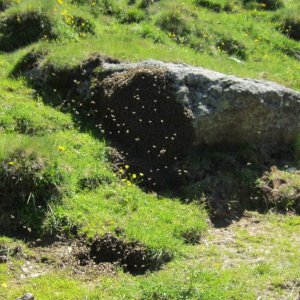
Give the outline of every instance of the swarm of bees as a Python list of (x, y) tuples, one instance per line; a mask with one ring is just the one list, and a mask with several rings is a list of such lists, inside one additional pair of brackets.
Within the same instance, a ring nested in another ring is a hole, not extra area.
[[(175, 100), (169, 89), (166, 69), (146, 66), (134, 68), (115, 73), (110, 76), (95, 82), (91, 85), (87, 95), (84, 99), (69, 99), (62, 102), (65, 107), (78, 117), (92, 121), (100, 134), (108, 137), (123, 147), (122, 153), (129, 159), (138, 156), (143, 163), (139, 166), (144, 174), (149, 173), (148, 180), (154, 186), (158, 183), (158, 178), (170, 170), (172, 165), (183, 156), (191, 143), (193, 136), (193, 131), (190, 118), (181, 104)], [(80, 81), (76, 79), (76, 86), (80, 85)], [(180, 170), (177, 175), (185, 174)], [(87, 70), (83, 70), (82, 74), (86, 74)]]

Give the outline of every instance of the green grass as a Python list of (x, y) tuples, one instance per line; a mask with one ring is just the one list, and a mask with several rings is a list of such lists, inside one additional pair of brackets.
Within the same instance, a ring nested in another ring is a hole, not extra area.
[[(269, 299), (293, 299), (297, 294), (297, 283), (300, 278), (298, 257), (299, 253), (297, 234), (300, 228), (299, 217), (283, 217), (272, 214), (263, 216), (258, 214), (250, 214), (244, 224), (232, 226), (228, 231), (212, 232), (205, 236), (205, 243), (186, 250), (186, 255), (171, 262), (164, 270), (145, 276), (133, 277), (120, 271), (115, 276), (103, 276), (92, 279), (85, 279), (77, 275), (70, 277), (69, 271), (56, 269), (52, 270), (46, 275), (36, 279), (27, 279), (20, 281), (12, 280), (12, 272), (7, 272), (6, 266), (2, 266), (2, 272), (0, 284), (6, 283), (8, 287), (0, 292), (5, 299), (14, 299), (27, 291), (31, 291), (40, 299), (47, 299), (54, 295), (58, 299), (211, 299), (256, 299), (260, 296)], [(21, 265), (22, 261), (15, 261), (15, 275), (20, 273), (17, 264)], [(252, 221), (256, 221), (253, 226), (249, 225)]]
[[(138, 23), (125, 23), (120, 21), (119, 14), (114, 12), (112, 16), (102, 13), (101, 4), (87, 5), (75, 6), (64, 0), (61, 5), (53, 1), (27, 1), (23, 0), (17, 5), (13, 6), (2, 14), (7, 15), (40, 7), (53, 18), (53, 30), (58, 34), (58, 40), (50, 42), (46, 39), (36, 43), (35, 47), (49, 50), (49, 55), (47, 59), (59, 65), (76, 64), (89, 54), (97, 52), (123, 59), (134, 61), (145, 59), (158, 59), (166, 61), (182, 62), (200, 66), (235, 75), (273, 80), (293, 88), (300, 89), (300, 83), (297, 75), (299, 71), (299, 62), (294, 55), (300, 51), (299, 43), (282, 34), (278, 27), (282, 22), (278, 16), (287, 15), (291, 12), (299, 10), (299, 4), (295, 1), (286, 1), (284, 8), (276, 11), (264, 11), (244, 9), (241, 2), (237, 2), (236, 9), (231, 13), (222, 12), (217, 13), (202, 7), (198, 7), (192, 0), (178, 1), (160, 1), (153, 4), (146, 10), (147, 18)], [(179, 14), (187, 30), (182, 33), (176, 33), (160, 30), (157, 21), (164, 14)], [(94, 35), (87, 33), (78, 34), (70, 24), (64, 22), (66, 16), (80, 16), (95, 26)], [(241, 64), (231, 59), (235, 54), (227, 54), (226, 49), (218, 46), (223, 39), (232, 41), (245, 47), (246, 58)], [(119, 1), (115, 4), (120, 7), (120, 11), (125, 11), (129, 8), (126, 1)], [(91, 13), (96, 11), (99, 6), (99, 15), (95, 16)], [(139, 6), (137, 0), (135, 7)]]
[[(42, 98), (20, 78), (13, 78), (10, 74), (23, 56), (35, 49), (47, 52), (44, 63), (50, 62), (60, 68), (70, 67), (78, 64), (89, 55), (96, 52), (124, 60), (135, 61), (150, 59), (186, 63), (240, 76), (272, 80), (300, 91), (299, 62), (294, 54), (300, 51), (299, 43), (283, 34), (281, 28), (285, 18), (300, 9), (298, 1), (284, 1), (284, 7), (274, 11), (243, 5), (242, 1), (224, 0), (208, 1), (221, 7), (220, 11), (213, 10), (211, 5), (197, 5), (195, 0), (160, 0), (148, 5), (146, 1), (108, 0), (71, 1), (21, 0), (1, 1), (6, 4), (7, 9), (0, 13), (0, 19), (25, 14), (29, 11), (40, 12), (49, 19), (53, 36), (45, 36), (35, 42), (9, 53), (1, 52), (0, 57), (0, 168), (4, 168), (7, 158), (17, 149), (36, 152), (40, 157), (54, 165), (63, 175), (60, 200), (48, 202), (37, 231), (27, 235), (64, 235), (70, 238), (79, 235), (91, 237), (122, 229), (124, 241), (137, 240), (158, 255), (163, 252), (170, 253), (172, 260), (159, 271), (140, 276), (133, 276), (119, 268), (116, 274), (104, 274), (100, 276), (81, 276), (72, 272), (71, 267), (64, 269), (41, 262), (41, 253), (21, 240), (0, 236), (0, 248), (21, 246), (27, 257), (11, 256), (9, 264), (0, 264), (0, 299), (15, 299), (27, 292), (32, 292), (37, 299), (192, 299), (296, 299), (300, 281), (299, 248), (300, 217), (295, 215), (264, 214), (252, 213), (227, 229), (212, 229), (207, 219), (208, 215), (204, 208), (196, 204), (184, 204), (183, 199), (173, 199), (142, 191), (133, 181), (112, 170), (116, 168), (109, 158), (109, 144), (98, 131), (91, 132), (74, 120), (70, 114), (63, 113), (44, 103)], [(39, 278), (20, 278), (21, 268), (27, 260), (31, 260), (44, 272)], [(200, 237), (200, 245), (189, 245), (184, 238), (188, 233)], [(37, 210), (32, 210), (22, 224), (31, 227)], [(293, 192), (299, 187), (299, 178), (294, 176), (292, 183)], [(168, 24), (170, 15), (175, 17), (175, 22), (181, 29)], [(299, 152), (299, 141), (294, 148)]]

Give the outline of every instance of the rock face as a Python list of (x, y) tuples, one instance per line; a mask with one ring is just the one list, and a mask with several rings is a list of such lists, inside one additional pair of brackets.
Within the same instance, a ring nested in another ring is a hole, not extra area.
[(169, 90), (172, 98), (177, 100), (189, 114), (194, 130), (193, 144), (211, 146), (221, 144), (250, 144), (268, 151), (277, 151), (283, 146), (292, 143), (300, 132), (300, 93), (284, 87), (273, 82), (239, 78), (222, 74), (202, 68), (179, 64), (165, 63), (157, 61), (146, 61), (135, 64), (103, 64), (104, 70), (109, 73), (120, 72), (127, 72), (131, 69), (142, 68), (159, 68), (165, 70)]

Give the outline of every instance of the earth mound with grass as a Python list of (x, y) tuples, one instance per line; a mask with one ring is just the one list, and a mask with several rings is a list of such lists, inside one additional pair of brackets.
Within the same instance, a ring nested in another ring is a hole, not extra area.
[(50, 39), (55, 37), (53, 30), (53, 25), (48, 15), (40, 11), (29, 11), (27, 12), (18, 13), (8, 16), (0, 17), (0, 51), (8, 52), (13, 51), (29, 44), (38, 40), (42, 38), (48, 38)]

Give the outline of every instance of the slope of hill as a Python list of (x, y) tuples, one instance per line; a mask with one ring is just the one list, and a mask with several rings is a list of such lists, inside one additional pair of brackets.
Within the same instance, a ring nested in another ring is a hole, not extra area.
[[(179, 193), (171, 184), (159, 190), (147, 185), (152, 170), (141, 172), (125, 158), (90, 118), (82, 118), (72, 104), (70, 89), (75, 68), (96, 52), (108, 56), (113, 60), (136, 61), (150, 59), (186, 63), (240, 76), (272, 80), (300, 91), (299, 1), (196, 0), (69, 0), (0, 0), (0, 299), (15, 299), (30, 291), (39, 299), (298, 299), (300, 291), (299, 236), (300, 227), (299, 208), (300, 175), (299, 170), (299, 143), (285, 153), (285, 158), (273, 158), (267, 163), (250, 149), (206, 149), (198, 155), (191, 154), (184, 162), (192, 179), (180, 183), (183, 187)], [(37, 62), (53, 71), (53, 82), (38, 88), (22, 71)], [(214, 228), (208, 216), (216, 216), (213, 195), (225, 194), (227, 208), (235, 213), (212, 221), (228, 228)], [(242, 207), (245, 187), (253, 205)], [(235, 205), (240, 201), (238, 209), (255, 209), (261, 212), (236, 212)], [(263, 173), (275, 161), (279, 166)], [(199, 185), (196, 176), (203, 178)], [(203, 177), (202, 172), (207, 172), (210, 176)]]

